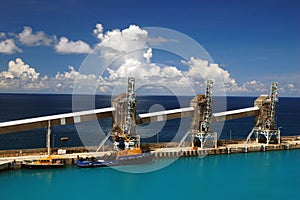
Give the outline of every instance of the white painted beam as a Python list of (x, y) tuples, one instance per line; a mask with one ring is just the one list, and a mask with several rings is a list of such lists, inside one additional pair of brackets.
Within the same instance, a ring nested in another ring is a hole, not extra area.
[(46, 128), (48, 125), (48, 121), (50, 121), (51, 126), (55, 126), (62, 125), (78, 123), (91, 120), (96, 120), (98, 119), (112, 117), (113, 113), (116, 109), (113, 107), (108, 107), (110, 108), (105, 108), (85, 111), (81, 111), (72, 113), (68, 113), (55, 115), (46, 116), (34, 118), (25, 119), (17, 120), (6, 122), (1, 122), (0, 125), (0, 134), (6, 133), (23, 131), (28, 130), (40, 128)]

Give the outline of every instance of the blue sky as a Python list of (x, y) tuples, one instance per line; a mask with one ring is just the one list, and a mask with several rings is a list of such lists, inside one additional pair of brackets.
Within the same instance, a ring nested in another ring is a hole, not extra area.
[[(62, 82), (66, 76), (72, 76), (77, 73), (82, 62), (90, 50), (103, 41), (93, 34), (96, 24), (102, 24), (104, 34), (115, 29), (123, 30), (128, 29), (130, 25), (137, 25), (142, 31), (144, 27), (160, 27), (172, 29), (188, 35), (202, 45), (221, 69), (221, 75), (227, 71), (229, 75), (228, 82), (235, 81), (228, 91), (228, 95), (257, 95), (261, 93), (267, 93), (272, 81), (279, 81), (280, 96), (300, 96), (300, 69), (299, 65), (300, 57), (300, 2), (296, 0), (260, 0), (246, 1), (228, 0), (194, 1), (190, 0), (182, 1), (130, 1), (90, 1), (78, 0), (44, 1), (30, 0), (28, 1), (2, 1), (0, 8), (0, 62), (0, 92), (56, 92), (60, 93), (69, 92), (62, 84), (71, 84)], [(56, 49), (63, 36), (66, 43), (79, 46), (82, 51), (73, 52), (68, 49)], [(28, 74), (25, 78), (17, 72), (8, 70), (9, 61), (13, 61), (12, 68), (22, 67)], [(59, 72), (60, 81), (50, 86), (42, 81), (54, 82), (55, 77)], [(34, 38), (23, 38), (19, 35), (27, 30)], [(34, 74), (38, 73), (38, 77), (28, 79), (30, 69), (34, 69)], [(190, 60), (189, 65), (195, 65), (200, 63)], [(6, 78), (17, 80), (18, 84)], [(50, 90), (59, 85), (54, 91)], [(8, 48), (15, 44), (13, 49)], [(31, 83), (38, 80), (40, 83)], [(29, 83), (28, 87), (22, 86)]]

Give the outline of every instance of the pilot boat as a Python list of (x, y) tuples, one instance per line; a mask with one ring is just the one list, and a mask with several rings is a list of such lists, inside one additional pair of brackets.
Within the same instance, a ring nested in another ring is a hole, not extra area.
[(76, 163), (77, 166), (83, 168), (104, 167), (109, 166), (132, 165), (134, 165), (146, 163), (152, 161), (153, 157), (153, 155), (149, 152), (142, 152), (142, 151), (139, 146), (139, 137), (131, 137), (130, 139), (126, 139), (125, 141), (121, 138), (119, 137), (114, 144), (115, 151), (113, 152), (109, 155), (105, 155), (101, 157), (95, 158), (96, 157), (86, 158), (79, 158)]

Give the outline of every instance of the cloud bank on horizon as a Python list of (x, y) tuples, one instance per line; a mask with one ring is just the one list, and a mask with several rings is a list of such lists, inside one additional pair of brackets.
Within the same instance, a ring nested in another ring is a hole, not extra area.
[[(222, 83), (222, 85), (216, 84), (215, 91), (219, 90), (227, 93), (227, 95), (255, 95), (269, 92), (270, 83), (264, 83), (258, 80), (254, 80), (241, 83), (237, 83), (235, 79), (228, 71), (223, 69), (219, 64), (209, 62), (201, 58), (191, 57), (187, 60), (182, 60), (177, 64), (160, 65), (151, 61), (155, 56), (155, 50), (150, 47), (149, 42), (165, 43), (169, 39), (161, 37), (155, 38), (150, 38), (147, 31), (136, 25), (132, 25), (122, 30), (116, 29), (105, 32), (102, 24), (96, 24), (93, 34), (97, 39), (97, 43), (92, 46), (81, 40), (73, 41), (64, 36), (59, 38), (55, 35), (49, 35), (42, 31), (34, 32), (31, 27), (25, 26), (22, 32), (18, 33), (8, 33), (0, 32), (0, 54), (6, 54), (8, 55), (23, 52), (22, 47), (30, 47), (45, 46), (53, 48), (56, 54), (88, 54), (93, 53), (93, 48), (101, 49), (101, 58), (107, 62), (118, 59), (119, 61), (117, 66), (110, 65), (106, 70), (104, 74), (96, 75), (98, 73), (84, 73), (73, 66), (68, 66), (68, 71), (62, 72), (57, 72), (55, 76), (42, 75), (32, 66), (20, 57), (9, 61), (6, 71), (0, 71), (0, 90), (10, 92), (14, 91), (19, 92), (29, 91), (34, 92), (65, 93), (73, 92), (74, 82), (79, 80), (83, 87), (89, 93), (94, 90), (96, 84), (96, 93), (103, 94), (111, 93), (118, 80), (130, 76), (134, 76), (146, 83), (150, 83), (154, 81), (158, 85), (163, 85), (170, 84), (178, 88), (182, 88), (182, 94), (185, 94), (184, 88), (188, 83), (197, 92), (203, 92), (205, 87), (205, 80), (212, 79), (217, 83)], [(291, 96), (296, 96), (300, 94), (300, 90), (298, 85), (292, 82), (282, 81), (279, 88), (279, 92)]]

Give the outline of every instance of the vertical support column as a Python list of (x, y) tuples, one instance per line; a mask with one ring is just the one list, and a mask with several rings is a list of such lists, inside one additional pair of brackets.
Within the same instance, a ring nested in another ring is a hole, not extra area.
[(136, 133), (136, 123), (135, 119), (136, 111), (136, 102), (135, 95), (134, 91), (135, 83), (134, 77), (129, 77), (128, 80), (127, 100), (127, 110), (126, 121), (124, 125), (124, 132), (129, 135), (135, 135)]
[(47, 149), (47, 153), (49, 157), (51, 152), (50, 146), (51, 134), (51, 126), (50, 119), (48, 122), (47, 131), (46, 143)]
[(136, 109), (135, 86), (135, 81), (134, 77), (129, 77), (128, 79), (127, 92), (120, 95), (113, 100), (113, 106), (116, 109), (114, 113), (113, 119), (113, 123), (112, 134), (114, 142), (114, 148), (118, 150), (127, 150), (132, 148), (132, 145), (130, 148), (129, 141), (134, 143), (134, 147), (140, 148), (140, 137), (136, 135)]
[(206, 133), (209, 131), (210, 131), (211, 120), (212, 112), (212, 88), (213, 82), (212, 80), (208, 80), (207, 83), (205, 99), (206, 99), (205, 110), (204, 117), (204, 121), (201, 126), (201, 130), (199, 131)]
[[(212, 137), (212, 133), (210, 133), (211, 124), (212, 110), (212, 90), (213, 80), (208, 80), (207, 83), (206, 91), (206, 95), (198, 95), (191, 100), (190, 105), (190, 106), (194, 108), (194, 112), (191, 118), (191, 124), (189, 132), (190, 132), (192, 140), (192, 148), (196, 147), (200, 147), (202, 150), (205, 146), (204, 143), (205, 143), (207, 139), (214, 140), (215, 140), (213, 145), (216, 146), (215, 139), (215, 137)], [(199, 140), (196, 142), (200, 142), (200, 145), (195, 143), (196, 140)]]
[(277, 82), (273, 82), (271, 86), (271, 92), (270, 96), (271, 100), (270, 111), (270, 115), (269, 117), (271, 121), (271, 129), (275, 129), (276, 121), (275, 117), (276, 113), (276, 109), (278, 101), (278, 97), (277, 90), (278, 84)]
[(267, 129), (266, 133), (266, 137), (267, 141), (266, 142), (268, 146), (270, 140), (269, 131)]
[(126, 97), (126, 93), (123, 93), (114, 98), (113, 102), (113, 106), (115, 109), (115, 111), (113, 115), (113, 120), (112, 134), (115, 135), (121, 133), (123, 133), (123, 127), (126, 121), (127, 106)]
[(255, 106), (259, 107), (260, 110), (258, 116), (255, 117), (254, 126), (253, 130), (255, 134), (256, 138), (256, 141), (258, 144), (260, 136), (263, 136), (266, 142), (266, 144), (269, 144), (273, 136), (274, 137), (278, 140), (278, 143), (280, 143), (280, 131), (276, 126), (276, 107), (278, 100), (278, 95), (277, 90), (278, 84), (277, 82), (273, 82), (271, 86), (271, 91), (269, 95), (262, 95), (255, 100), (254, 105)]
[(214, 143), (215, 141), (215, 148), (217, 148), (217, 145), (218, 137), (217, 133), (215, 133), (215, 137), (213, 138), (215, 138)]
[[(204, 115), (203, 117), (205, 106), (205, 95), (203, 94), (197, 94), (190, 102), (190, 107), (194, 107), (194, 111), (191, 117), (190, 126), (190, 130), (189, 130), (192, 141), (192, 148), (195, 146), (194, 141), (195, 136), (196, 138), (196, 134), (199, 134), (201, 128), (200, 128), (203, 121)], [(200, 141), (200, 138), (199, 139)]]
[(201, 142), (201, 149), (205, 148), (204, 147), (205, 138), (204, 137), (204, 133), (200, 132), (199, 136), (201, 136), (199, 138)]
[(278, 129), (278, 144), (282, 143), (281, 142), (281, 133), (279, 127)]

